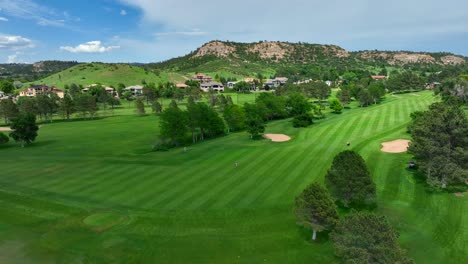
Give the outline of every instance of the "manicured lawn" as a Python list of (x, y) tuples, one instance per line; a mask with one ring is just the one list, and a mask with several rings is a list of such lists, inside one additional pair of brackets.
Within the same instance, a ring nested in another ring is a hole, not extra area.
[[(379, 212), (388, 216), (392, 224), (401, 232), (400, 243), (417, 263), (463, 263), (467, 258), (467, 198), (458, 198), (451, 194), (435, 194), (427, 191), (405, 167), (411, 155), (380, 153), (380, 142), (407, 137), (406, 126), (411, 112), (425, 109), (434, 99), (431, 93), (425, 92), (416, 96), (408, 94), (388, 98), (383, 104), (365, 108), (354, 108), (339, 115), (331, 115), (306, 129), (294, 129), (288, 120), (270, 123), (266, 132), (290, 134), (294, 140), (284, 143), (273, 143), (265, 140), (251, 141), (246, 133), (238, 133), (190, 146), (186, 154), (181, 148), (166, 152), (151, 152), (151, 146), (158, 137), (158, 120), (156, 116), (137, 117), (126, 106), (99, 120), (55, 123), (42, 125), (36, 143), (23, 150), (12, 142), (0, 148), (0, 262), (4, 261), (1, 256), (8, 256), (7, 263), (277, 263), (337, 263), (331, 244), (324, 234), (319, 235), (319, 243), (309, 243), (310, 233), (297, 227), (292, 212), (293, 199), (309, 183), (316, 180), (321, 182), (335, 154), (346, 149), (346, 141), (366, 159), (378, 188)], [(240, 99), (253, 101), (253, 95), (245, 95)]]

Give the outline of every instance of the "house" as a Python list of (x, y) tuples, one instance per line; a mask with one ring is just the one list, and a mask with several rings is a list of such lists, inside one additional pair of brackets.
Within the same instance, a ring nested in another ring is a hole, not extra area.
[(210, 89), (220, 92), (224, 92), (224, 85), (222, 83), (214, 82), (206, 82), (208, 83), (203, 83), (200, 85), (200, 89), (201, 91), (206, 92), (210, 91)]
[(284, 77), (278, 77), (274, 79), (267, 79), (265, 83), (264, 84), (263, 88), (267, 87), (267, 85), (270, 89), (274, 89), (276, 88), (285, 85), (288, 80), (288, 78)]
[(125, 93), (126, 92), (130, 92), (132, 97), (140, 96), (143, 95), (143, 86), (139, 85), (134, 85), (136, 86), (131, 86), (124, 88)]
[(203, 83), (208, 83), (213, 81), (213, 78), (209, 76), (205, 75), (201, 73), (198, 73), (192, 77), (192, 80), (197, 81)]
[(189, 85), (187, 85), (183, 83), (178, 83), (177, 82), (176, 87), (180, 89), (185, 89), (189, 88)]
[[(114, 97), (118, 97), (118, 93), (117, 92), (114, 88), (107, 86), (102, 86), (106, 92), (110, 95)], [(95, 87), (99, 85), (97, 84), (92, 84), (90, 85), (89, 85), (82, 90), (83, 93), (87, 93), (92, 87)]]
[(370, 77), (374, 80), (384, 80), (388, 78), (387, 76), (383, 75), (374, 75), (376, 76), (372, 76)]
[(21, 91), (19, 95), (21, 97), (35, 97), (43, 94), (54, 93), (60, 98), (64, 98), (64, 91), (55, 87), (51, 86), (41, 85), (33, 85), (31, 86), (25, 90)]
[(239, 82), (235, 82), (231, 81), (232, 82), (227, 82), (227, 88), (232, 89), (234, 89), (235, 85)]

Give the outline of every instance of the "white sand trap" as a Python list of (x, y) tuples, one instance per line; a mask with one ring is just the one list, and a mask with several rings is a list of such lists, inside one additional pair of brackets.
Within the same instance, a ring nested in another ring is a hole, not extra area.
[(390, 153), (402, 153), (406, 152), (409, 146), (410, 141), (408, 140), (399, 139), (394, 141), (386, 142), (382, 143), (382, 147), (381, 151), (383, 152)]
[(285, 142), (290, 140), (292, 139), (288, 136), (283, 134), (265, 134), (264, 137), (271, 140), (273, 142)]
[(465, 193), (456, 193), (454, 195), (457, 197), (461, 197), (459, 198), (464, 197)]
[(13, 131), (8, 127), (0, 127), (0, 132), (8, 132)]

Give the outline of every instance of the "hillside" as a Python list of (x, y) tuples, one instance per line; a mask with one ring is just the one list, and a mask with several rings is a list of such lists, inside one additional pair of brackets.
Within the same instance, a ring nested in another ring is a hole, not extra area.
[(25, 82), (29, 81), (33, 81), (59, 72), (76, 65), (80, 63), (74, 61), (44, 61), (31, 64), (0, 64), (0, 78), (11, 78)]
[(58, 87), (63, 87), (67, 84), (73, 83), (84, 86), (95, 83), (99, 83), (116, 87), (119, 83), (123, 83), (128, 86), (131, 85), (141, 84), (143, 80), (147, 82), (161, 83), (169, 81), (176, 82), (185, 80), (180, 74), (174, 73), (160, 73), (150, 72), (140, 67), (126, 64), (113, 64), (91, 63), (89, 64), (83, 64), (75, 66), (52, 75), (48, 77), (34, 82), (35, 83), (41, 83)]
[(147, 65), (148, 69), (172, 71), (187, 74), (197, 72), (203, 72), (211, 75), (230, 76), (251, 76), (257, 74), (268, 76), (277, 74), (282, 75), (312, 76), (332, 70), (344, 72), (349, 69), (367, 70), (376, 74), (385, 68), (392, 69), (415, 67), (420, 68), (429, 68), (437, 72), (447, 67), (466, 67), (466, 57), (445, 53), (410, 52), (406, 51), (368, 51), (350, 52), (338, 46), (301, 43), (274, 42), (241, 43), (231, 42), (213, 41), (204, 45), (188, 55), (159, 63)]

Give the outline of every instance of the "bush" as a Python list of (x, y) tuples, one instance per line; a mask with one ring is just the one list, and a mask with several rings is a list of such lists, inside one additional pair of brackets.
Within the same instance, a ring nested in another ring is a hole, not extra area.
[(173, 147), (173, 146), (165, 141), (158, 141), (158, 142), (154, 144), (152, 150), (155, 151), (169, 151), (169, 149)]
[(305, 113), (294, 117), (292, 121), (293, 125), (293, 127), (297, 128), (302, 127), (307, 127), (313, 124), (313, 115), (312, 115), (309, 113)]
[(4, 134), (0, 132), (0, 145), (5, 144), (9, 142), (9, 137)]

